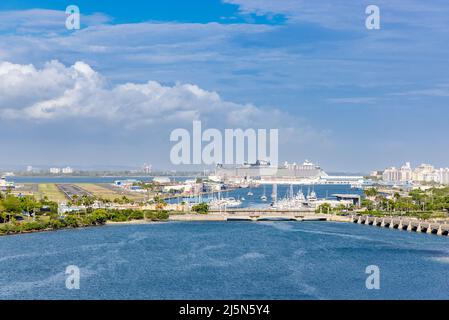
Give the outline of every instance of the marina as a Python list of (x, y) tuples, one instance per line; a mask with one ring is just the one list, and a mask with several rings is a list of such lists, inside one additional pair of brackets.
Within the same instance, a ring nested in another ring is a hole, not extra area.
[[(339, 205), (350, 205), (354, 203), (355, 198), (358, 202), (363, 194), (363, 189), (355, 189), (348, 185), (289, 185), (267, 184), (252, 188), (238, 188), (227, 191), (223, 191), (199, 196), (181, 197), (166, 200), (170, 203), (179, 204), (184, 201), (187, 203), (200, 203), (198, 202), (212, 203), (215, 209), (219, 199), (227, 199), (231, 198), (231, 206), (226, 206), (226, 201), (222, 201), (220, 207), (224, 210), (230, 207), (235, 208), (263, 208), (284, 209), (291, 208), (296, 209), (301, 208), (316, 209), (320, 204), (329, 203), (334, 206)], [(343, 199), (342, 194), (353, 197), (349, 199)]]

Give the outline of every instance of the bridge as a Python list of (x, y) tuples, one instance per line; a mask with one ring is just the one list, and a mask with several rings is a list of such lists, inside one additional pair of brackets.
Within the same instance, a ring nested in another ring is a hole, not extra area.
[(210, 210), (208, 215), (203, 215), (190, 214), (182, 215), (176, 215), (170, 216), (170, 220), (195, 221), (326, 221), (327, 219), (326, 215), (315, 214), (314, 210), (284, 210), (262, 209), (256, 209), (227, 209), (226, 211), (222, 210)]
[(396, 217), (376, 217), (360, 215), (361, 216), (351, 216), (352, 222), (356, 223), (387, 228), (394, 229), (411, 231), (444, 236), (449, 236), (449, 222), (439, 222), (425, 221), (417, 219), (410, 218)]

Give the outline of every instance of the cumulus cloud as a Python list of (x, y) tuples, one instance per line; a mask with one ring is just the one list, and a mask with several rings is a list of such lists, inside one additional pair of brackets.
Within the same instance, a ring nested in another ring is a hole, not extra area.
[(23, 119), (53, 121), (58, 119), (75, 118), (91, 118), (109, 121), (125, 121), (134, 126), (143, 124), (176, 121), (191, 121), (195, 119), (208, 119), (223, 123), (238, 125), (248, 125), (255, 122), (261, 123), (265, 118), (281, 120), (288, 117), (276, 109), (269, 111), (271, 116), (267, 116), (266, 111), (251, 104), (240, 104), (223, 100), (218, 93), (205, 90), (193, 84), (179, 83), (172, 86), (167, 86), (155, 81), (149, 81), (145, 83), (127, 83), (112, 85), (100, 74), (91, 68), (87, 63), (79, 61), (68, 67), (57, 61), (51, 61), (39, 69), (32, 65), (24, 65), (7, 62), (0, 63), (0, 117), (6, 119)]

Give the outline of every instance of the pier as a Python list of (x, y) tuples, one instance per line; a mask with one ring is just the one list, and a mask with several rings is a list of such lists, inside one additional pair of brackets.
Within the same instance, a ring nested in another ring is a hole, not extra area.
[(366, 216), (362, 215), (360, 216), (351, 216), (351, 221), (354, 223), (362, 224), (386, 228), (417, 232), (430, 234), (434, 234), (442, 236), (449, 236), (449, 222), (439, 222), (423, 221), (418, 219), (398, 217), (378, 217)]

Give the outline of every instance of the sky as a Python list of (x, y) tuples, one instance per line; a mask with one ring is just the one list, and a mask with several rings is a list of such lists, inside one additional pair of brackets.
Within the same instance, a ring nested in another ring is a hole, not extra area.
[[(449, 166), (449, 18), (449, 2), (437, 0), (424, 2), (419, 0), (375, 1), (234, 0), (64, 1), (2, 0), (0, 6), (0, 168), (35, 166), (72, 166), (81, 168), (135, 166), (150, 163), (157, 169), (182, 169), (170, 163), (170, 133), (177, 128), (191, 129), (193, 120), (200, 120), (205, 128), (230, 128), (279, 129), (279, 161), (301, 162), (308, 158), (328, 171), (364, 172), (410, 161), (414, 166), (424, 162), (440, 167)], [(78, 5), (81, 15), (81, 29), (67, 31), (65, 10), (68, 5)], [(380, 29), (367, 29), (365, 8), (372, 3), (380, 8)]]

